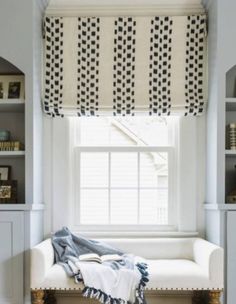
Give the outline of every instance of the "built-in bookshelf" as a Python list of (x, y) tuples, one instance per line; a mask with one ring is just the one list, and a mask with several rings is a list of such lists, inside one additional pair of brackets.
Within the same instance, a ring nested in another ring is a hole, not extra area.
[[(235, 191), (236, 195), (236, 149), (233, 149), (230, 145), (229, 124), (236, 124), (236, 64), (226, 74), (226, 85), (225, 108), (225, 125), (226, 123), (225, 132), (225, 189), (225, 201), (227, 204), (227, 197)], [(233, 206), (236, 210), (236, 204), (229, 204)]]
[(0, 165), (9, 165), (12, 169), (12, 179), (18, 180), (18, 204), (0, 204), (0, 240), (1, 248), (4, 248), (4, 255), (0, 254), (0, 303), (15, 303), (19, 304), (30, 303), (30, 259), (29, 254), (31, 247), (42, 241), (44, 232), (43, 219), (44, 206), (43, 201), (43, 165), (42, 161), (43, 145), (43, 116), (41, 104), (41, 86), (43, 47), (42, 30), (42, 22), (46, 6), (48, 2), (43, 0), (31, 1), (21, 1), (13, 0), (4, 2), (4, 5), (0, 5), (1, 26), (0, 61), (0, 76), (6, 75), (11, 76), (18, 75), (24, 83), (25, 95), (19, 98), (3, 94), (0, 87), (0, 128), (5, 130), (9, 129), (14, 140), (22, 142), (25, 146), (25, 151), (1, 151), (0, 160)]
[[(4, 64), (4, 74), (1, 73), (1, 65), (0, 68), (0, 90), (2, 90), (0, 93), (0, 130), (6, 130), (10, 132), (10, 137), (9, 141), (14, 141), (19, 142), (24, 146), (20, 148), (22, 150), (10, 151), (3, 151), (0, 148), (0, 166), (10, 166), (10, 180), (17, 180), (17, 204), (10, 203), (0, 203), (0, 210), (9, 210), (9, 206), (14, 210), (23, 210), (18, 207), (24, 205), (26, 200), (25, 195), (25, 125), (25, 100), (20, 93), (16, 98), (6, 98), (3, 96), (5, 87), (4, 79), (7, 79), (8, 85), (11, 80), (13, 84), (15, 80), (21, 81), (20, 86), (20, 92), (24, 91), (24, 75), (16, 68), (12, 65), (6, 61)], [(9, 75), (7, 72), (7, 66), (9, 66)], [(6, 144), (1, 142), (0, 145)]]

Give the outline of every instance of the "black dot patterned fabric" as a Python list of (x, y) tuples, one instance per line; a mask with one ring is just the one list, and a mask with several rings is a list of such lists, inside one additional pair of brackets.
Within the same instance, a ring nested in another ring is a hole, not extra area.
[(100, 22), (99, 18), (84, 18), (78, 18), (78, 66), (77, 99), (77, 113), (80, 117), (81, 115), (92, 116), (97, 115), (98, 108), (99, 90), (99, 50), (100, 46), (99, 42)]
[(195, 116), (202, 113), (204, 109), (204, 94), (203, 89), (204, 75), (203, 71), (204, 63), (205, 25), (205, 16), (198, 15), (196, 16), (188, 16), (187, 19), (186, 45), (186, 50), (185, 83), (185, 95), (186, 99), (185, 116), (189, 115), (193, 115)]
[(113, 114), (125, 116), (126, 115), (134, 115), (135, 103), (135, 46), (136, 22), (134, 18), (128, 17), (120, 17), (115, 20), (114, 39), (114, 60), (113, 83)]
[(145, 16), (69, 17), (58, 17), (46, 16), (44, 22), (45, 39), (44, 84), (44, 92), (43, 105), (45, 113), (52, 116), (58, 116), (73, 115), (82, 116), (119, 115), (123, 116), (146, 115), (201, 115), (206, 107), (206, 14), (183, 16)]
[(170, 115), (171, 105), (171, 65), (172, 43), (172, 28), (173, 22), (171, 17), (165, 16), (161, 16), (159, 17), (154, 17), (151, 21), (150, 53), (150, 60), (149, 87), (150, 109), (149, 114), (166, 115)]
[(63, 96), (63, 19), (54, 17), (53, 18), (45, 17), (45, 29), (46, 27), (45, 35), (46, 53), (45, 76), (45, 86), (44, 105), (44, 109), (47, 114), (51, 116), (63, 116), (62, 110)]

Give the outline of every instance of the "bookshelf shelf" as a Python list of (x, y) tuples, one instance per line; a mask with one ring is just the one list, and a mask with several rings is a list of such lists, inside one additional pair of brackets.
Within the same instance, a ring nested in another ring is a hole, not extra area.
[(25, 155), (25, 151), (0, 151), (0, 157), (8, 157), (6, 158), (11, 157), (24, 157)]
[(208, 210), (220, 210), (235, 211), (236, 209), (236, 204), (231, 204), (227, 203), (223, 204), (211, 204), (207, 203), (209, 204), (204, 204), (205, 209)]
[(24, 111), (24, 109), (25, 103), (23, 99), (0, 99), (0, 111), (1, 113), (14, 112), (18, 112), (23, 113)]
[(229, 97), (231, 98), (226, 98), (226, 103), (234, 103), (235, 102), (236, 104), (236, 97)]
[(227, 149), (226, 151), (225, 149), (225, 155), (228, 156), (236, 156), (236, 150), (231, 150)]
[(12, 105), (19, 104), (25, 104), (25, 100), (24, 99), (16, 98), (13, 98), (9, 99), (0, 99), (0, 104), (14, 104)]
[(236, 98), (226, 98), (226, 112), (232, 111), (236, 111)]
[(44, 209), (44, 205), (42, 204), (30, 204), (21, 203), (17, 204), (0, 204), (0, 211), (20, 211), (37, 210), (42, 210)]

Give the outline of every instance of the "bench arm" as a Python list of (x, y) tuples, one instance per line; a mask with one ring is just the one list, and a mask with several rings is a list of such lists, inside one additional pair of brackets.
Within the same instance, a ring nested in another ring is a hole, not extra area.
[(223, 289), (224, 273), (224, 258), (223, 249), (209, 242), (202, 239), (197, 239), (194, 241), (193, 248), (193, 254), (195, 262), (202, 268), (208, 277), (211, 282), (213, 287)]
[(44, 280), (49, 269), (53, 266), (54, 262), (54, 251), (52, 246), (51, 239), (47, 239), (31, 249), (31, 289), (37, 289)]

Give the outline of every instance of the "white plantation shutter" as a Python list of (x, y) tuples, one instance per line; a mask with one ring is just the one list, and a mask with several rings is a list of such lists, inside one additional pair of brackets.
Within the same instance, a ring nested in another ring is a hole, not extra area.
[(119, 188), (133, 188), (138, 186), (138, 157), (137, 153), (127, 152), (113, 152), (111, 155), (111, 187)]
[(95, 152), (91, 153), (82, 153), (80, 157), (81, 185), (81, 187), (108, 187), (108, 157), (109, 157), (108, 153), (98, 153)]
[[(78, 123), (78, 128), (76, 152), (77, 166), (75, 170), (77, 172), (76, 189), (78, 189), (77, 200), (78, 205), (76, 218), (81, 225), (170, 225), (169, 214), (169, 208), (170, 202), (169, 191), (172, 191), (169, 180), (169, 166), (171, 165), (173, 148), (167, 144), (169, 135), (167, 122), (155, 119), (153, 121), (141, 118), (135, 120), (129, 119), (124, 120), (103, 118), (85, 119), (81, 119)], [(155, 141), (160, 145), (148, 146), (149, 137), (153, 143), (154, 142), (150, 133), (156, 134), (159, 139)]]
[[(79, 199), (80, 210), (79, 215), (81, 224), (145, 224), (168, 225), (168, 193), (169, 189), (168, 178), (168, 153), (171, 151), (163, 152), (154, 152), (155, 148), (146, 149), (146, 152), (131, 152), (129, 148), (117, 148), (118, 152), (104, 147), (103, 150), (108, 152), (96, 152), (96, 148), (88, 148), (86, 153), (86, 147), (81, 148), (77, 147), (77, 155), (80, 165), (80, 178), (79, 185), (75, 185), (79, 188)], [(161, 164), (152, 160), (149, 155), (151, 153), (161, 154), (165, 159), (165, 165), (162, 159)], [(165, 173), (156, 169), (157, 166), (165, 167)]]

